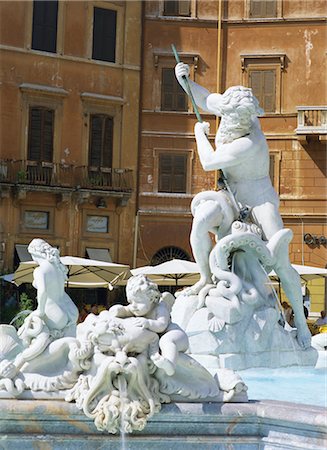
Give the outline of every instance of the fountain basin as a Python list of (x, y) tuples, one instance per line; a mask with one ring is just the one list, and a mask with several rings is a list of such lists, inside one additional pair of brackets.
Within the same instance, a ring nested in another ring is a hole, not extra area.
[[(162, 406), (161, 412), (152, 417), (143, 431), (125, 436), (124, 445), (125, 450), (143, 450), (151, 448), (158, 450), (178, 449), (189, 450), (209, 449), (220, 450), (279, 450), (283, 449), (294, 450), (304, 449), (325, 450), (327, 443), (326, 409), (321, 407), (266, 400), (246, 403), (174, 403)], [(121, 437), (97, 431), (92, 420), (88, 418), (72, 404), (59, 400), (28, 400), (0, 399), (0, 449), (15, 450), (20, 447), (29, 450), (40, 449), (69, 450), (73, 449), (88, 450), (97, 448), (115, 450), (122, 449)]]

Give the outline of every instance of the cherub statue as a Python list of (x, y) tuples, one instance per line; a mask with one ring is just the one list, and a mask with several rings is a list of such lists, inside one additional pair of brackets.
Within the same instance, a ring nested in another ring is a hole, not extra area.
[(177, 325), (171, 322), (170, 315), (171, 308), (174, 298), (169, 292), (161, 294), (156, 284), (152, 282), (143, 275), (138, 275), (129, 279), (127, 283), (126, 291), (128, 306), (114, 305), (107, 314), (120, 318), (133, 318), (133, 325), (153, 334), (153, 339), (149, 351), (149, 355), (154, 364), (165, 371), (167, 375), (172, 375), (175, 373), (176, 363), (179, 352), (185, 352), (188, 347), (188, 338), (184, 331)]

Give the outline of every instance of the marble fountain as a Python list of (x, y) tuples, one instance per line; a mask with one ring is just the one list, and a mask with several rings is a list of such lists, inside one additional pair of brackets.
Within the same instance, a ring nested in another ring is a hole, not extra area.
[[(301, 386), (311, 384), (313, 395), (323, 396), (324, 392), (314, 394), (313, 386), (319, 378), (319, 390), (324, 388), (324, 367), (313, 373), (319, 353), (311, 347), (311, 336), (304, 318), (300, 282), (288, 259), (288, 245), (292, 237), (291, 230), (284, 229), (278, 210), (278, 198), (269, 180), (269, 151), (259, 123), (260, 108), (250, 89), (238, 86), (228, 89), (223, 95), (210, 93), (188, 79), (188, 66), (180, 62), (176, 67), (176, 78), (198, 106), (221, 117), (214, 150), (208, 138), (209, 125), (200, 121), (195, 125), (195, 136), (200, 160), (204, 170), (222, 170), (221, 190), (197, 193), (192, 202), (193, 225), (190, 239), (194, 257), (200, 268), (200, 282), (181, 292), (177, 299), (168, 293), (160, 293), (156, 285), (143, 275), (129, 278), (126, 289), (128, 305), (116, 305), (98, 315), (89, 314), (85, 321), (76, 325), (78, 311), (65, 291), (66, 269), (60, 260), (59, 251), (41, 239), (33, 239), (28, 249), (38, 266), (34, 271), (34, 285), (37, 290), (37, 309), (27, 316), (19, 330), (10, 325), (0, 325), (0, 449), (15, 450), (20, 447), (27, 449), (122, 449), (253, 450), (302, 449), (321, 450), (327, 447), (326, 405), (314, 398), (301, 403)], [(295, 314), (296, 330), (288, 331), (281, 325), (275, 296), (267, 275), (272, 268), (278, 274)], [(283, 398), (297, 381), (299, 397)], [(271, 380), (282, 397), (268, 391)], [(286, 392), (281, 380), (280, 371), (286, 372)], [(213, 248), (208, 232), (216, 234), (216, 243)], [(260, 372), (266, 381), (260, 383)]]

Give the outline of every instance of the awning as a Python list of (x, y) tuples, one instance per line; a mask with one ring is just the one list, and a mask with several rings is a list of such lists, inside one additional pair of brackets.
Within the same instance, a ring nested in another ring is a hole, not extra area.
[(25, 244), (15, 244), (15, 248), (20, 262), (32, 261), (32, 258), (30, 254), (27, 249), (29, 245)]
[(108, 262), (112, 262), (112, 260), (109, 249), (101, 248), (86, 248), (86, 252), (88, 257), (93, 260)]

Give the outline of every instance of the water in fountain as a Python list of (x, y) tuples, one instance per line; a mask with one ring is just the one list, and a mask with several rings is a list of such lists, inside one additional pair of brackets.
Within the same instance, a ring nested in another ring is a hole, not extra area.
[(120, 428), (121, 444), (121, 450), (127, 450), (126, 447), (126, 442), (125, 421), (125, 410), (126, 406), (127, 390), (127, 386), (125, 377), (121, 373), (117, 378), (119, 393), (120, 393), (121, 407), (121, 424)]

